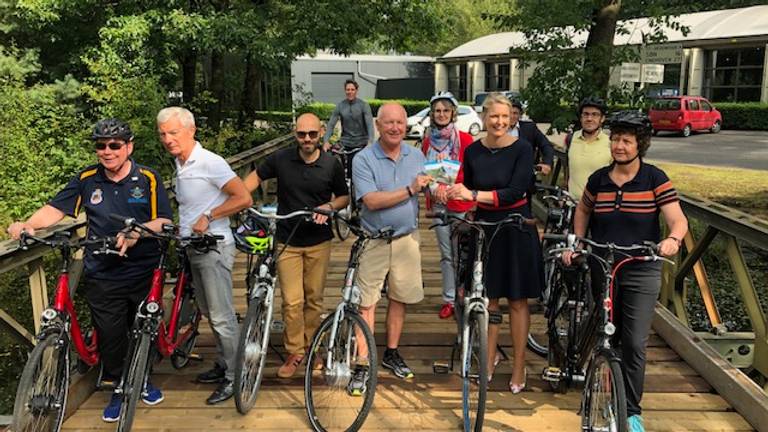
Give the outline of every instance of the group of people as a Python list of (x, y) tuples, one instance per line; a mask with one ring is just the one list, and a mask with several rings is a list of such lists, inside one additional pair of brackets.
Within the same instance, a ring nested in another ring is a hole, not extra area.
[[(213, 405), (231, 397), (238, 326), (233, 305), (231, 277), (235, 248), (228, 217), (253, 204), (251, 194), (265, 179), (277, 179), (278, 214), (309, 208), (344, 209), (352, 198), (359, 204), (361, 227), (371, 232), (392, 228), (393, 240), (372, 240), (360, 258), (357, 281), (361, 291), (360, 312), (372, 331), (383, 284), (387, 283), (386, 346), (381, 365), (403, 380), (415, 376), (398, 350), (408, 306), (424, 300), (418, 222), (420, 193), (427, 194), (433, 208), (460, 215), (473, 210), (476, 218), (495, 222), (517, 212), (530, 219), (536, 170), (548, 174), (554, 161), (551, 143), (532, 122), (521, 121), (522, 105), (498, 93), (487, 96), (482, 110), (487, 135), (477, 140), (457, 129), (458, 101), (449, 93), (439, 93), (430, 100), (430, 127), (419, 149), (405, 142), (407, 111), (397, 103), (382, 104), (375, 119), (376, 138), (370, 106), (357, 97), (358, 84), (350, 79), (345, 84), (346, 98), (336, 106), (327, 129), (316, 115), (307, 112), (297, 119), (294, 132), (296, 143), (270, 155), (242, 181), (221, 157), (203, 148), (195, 139), (194, 115), (180, 106), (163, 109), (157, 116), (158, 138), (176, 161), (176, 195), (179, 205), (179, 226), (182, 234), (209, 232), (226, 236), (215, 253), (190, 253), (196, 297), (215, 334), (218, 357), (212, 369), (197, 376), (199, 382), (220, 384), (206, 401)], [(126, 354), (128, 333), (136, 307), (149, 290), (151, 272), (159, 254), (147, 239), (120, 232), (123, 227), (109, 218), (111, 212), (132, 217), (158, 231), (173, 218), (160, 175), (130, 158), (135, 145), (129, 125), (113, 118), (97, 122), (93, 135), (98, 163), (83, 170), (54, 198), (25, 221), (12, 224), (8, 229), (12, 237), (53, 225), (65, 216), (87, 212), (89, 236), (118, 235), (117, 247), (130, 253), (121, 257), (85, 255), (86, 296), (99, 337), (105, 380), (119, 380)], [(569, 163), (567, 185), (579, 200), (573, 232), (600, 241), (626, 245), (648, 241), (659, 243), (662, 255), (675, 255), (688, 228), (675, 191), (664, 172), (642, 160), (650, 144), (651, 126), (640, 114), (629, 114), (611, 125), (610, 136), (602, 130), (607, 108), (600, 98), (586, 98), (579, 107), (581, 129), (566, 140)], [(316, 213), (311, 222), (300, 220), (280, 221), (276, 237), (281, 250), (277, 266), (288, 357), (277, 373), (280, 378), (292, 377), (302, 362), (324, 310), (323, 297), (333, 235), (327, 216)], [(501, 298), (507, 300), (514, 353), (509, 389), (516, 394), (526, 387), (525, 349), (530, 323), (528, 299), (539, 297), (544, 286), (542, 252), (535, 227), (502, 229), (493, 240), (485, 267), (485, 285), (489, 311), (499, 316)], [(645, 361), (645, 344), (660, 283), (660, 267), (654, 263), (625, 270), (619, 277), (620, 336), (632, 431), (641, 431), (640, 407)], [(438, 313), (443, 320), (452, 317), (456, 291), (450, 227), (436, 228), (443, 281), (443, 304)], [(327, 151), (337, 120), (342, 120), (341, 146), (362, 148), (350, 163), (355, 195), (350, 197), (341, 163)], [(457, 160), (461, 167), (454, 184), (442, 184), (424, 173), (427, 161)], [(501, 359), (496, 351), (500, 324), (489, 324), (488, 379)], [(356, 395), (363, 392), (368, 368), (361, 364), (354, 372), (348, 391)], [(160, 403), (164, 395), (149, 382), (142, 396), (146, 404)], [(114, 395), (104, 412), (105, 422), (119, 418), (119, 395)], [(662, 240), (658, 215), (664, 216), (670, 234)]]

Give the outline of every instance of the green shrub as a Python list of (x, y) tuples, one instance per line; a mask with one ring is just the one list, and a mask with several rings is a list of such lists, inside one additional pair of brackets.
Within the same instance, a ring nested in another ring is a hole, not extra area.
[(755, 103), (714, 103), (715, 107), (721, 112), (723, 120), (722, 129), (751, 130), (768, 130), (768, 103)]

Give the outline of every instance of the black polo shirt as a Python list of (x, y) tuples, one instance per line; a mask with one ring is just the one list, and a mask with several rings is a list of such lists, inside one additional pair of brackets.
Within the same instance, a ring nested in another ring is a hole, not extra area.
[[(292, 146), (271, 154), (257, 169), (257, 174), (261, 180), (277, 178), (278, 214), (287, 214), (293, 211), (315, 207), (328, 203), (335, 196), (343, 196), (348, 195), (343, 168), (340, 162), (329, 153), (320, 151), (320, 156), (315, 162), (307, 164), (300, 156), (298, 146)], [(300, 224), (289, 243), (291, 246), (304, 247), (318, 244), (334, 238), (330, 223), (325, 225), (318, 225), (311, 222), (305, 222), (300, 217), (278, 223), (277, 240), (285, 243), (296, 223)]]
[(661, 169), (641, 161), (640, 169), (635, 177), (620, 187), (615, 184), (608, 175), (614, 164), (598, 169), (589, 178), (581, 202), (592, 211), (590, 221), (591, 238), (595, 241), (603, 243), (609, 242), (625, 246), (650, 241), (658, 243), (661, 235), (659, 221), (660, 207), (679, 201), (677, 193), (666, 174)]
[[(109, 218), (110, 213), (133, 218), (140, 222), (146, 222), (160, 217), (172, 219), (172, 212), (168, 197), (159, 174), (151, 168), (136, 164), (131, 158), (132, 167), (129, 174), (119, 182), (114, 182), (105, 175), (103, 166), (99, 164), (88, 167), (75, 176), (48, 204), (75, 218), (81, 211), (85, 211), (88, 223), (87, 236), (114, 236), (125, 226)], [(132, 248), (128, 249), (126, 258), (115, 255), (94, 255), (87, 250), (84, 262), (86, 276), (93, 279), (114, 280), (128, 280), (148, 277), (156, 266), (159, 258), (159, 248), (156, 240), (148, 239), (141, 239)]]

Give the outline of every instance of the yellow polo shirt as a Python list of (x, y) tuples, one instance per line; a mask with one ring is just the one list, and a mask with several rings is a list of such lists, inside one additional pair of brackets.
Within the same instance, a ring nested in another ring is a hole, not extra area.
[(595, 138), (589, 141), (585, 140), (580, 130), (574, 134), (568, 153), (568, 164), (569, 170), (568, 189), (577, 201), (581, 199), (581, 196), (587, 183), (589, 176), (600, 168), (609, 165), (612, 161), (609, 136), (605, 132), (601, 130)]

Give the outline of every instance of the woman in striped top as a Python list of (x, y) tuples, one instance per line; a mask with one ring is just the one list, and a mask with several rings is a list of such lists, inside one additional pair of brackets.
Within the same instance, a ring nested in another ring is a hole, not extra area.
[[(682, 211), (676, 191), (666, 174), (660, 169), (641, 160), (650, 146), (652, 128), (646, 115), (636, 112), (619, 112), (609, 120), (611, 153), (614, 160), (612, 164), (596, 171), (590, 176), (574, 217), (574, 231), (577, 236), (585, 236), (588, 228), (593, 241), (627, 246), (650, 241), (659, 244), (659, 253), (665, 257), (677, 254), (688, 228), (687, 221)], [(634, 263), (622, 269), (617, 277), (618, 289), (614, 302), (619, 317), (616, 321), (624, 368), (629, 432), (644, 431), (641, 415), (640, 401), (642, 397), (646, 357), (645, 349), (661, 284), (661, 262)], [(662, 240), (659, 220), (661, 214), (669, 228), (669, 235)], [(566, 253), (563, 258), (566, 264), (570, 264), (572, 254)]]

